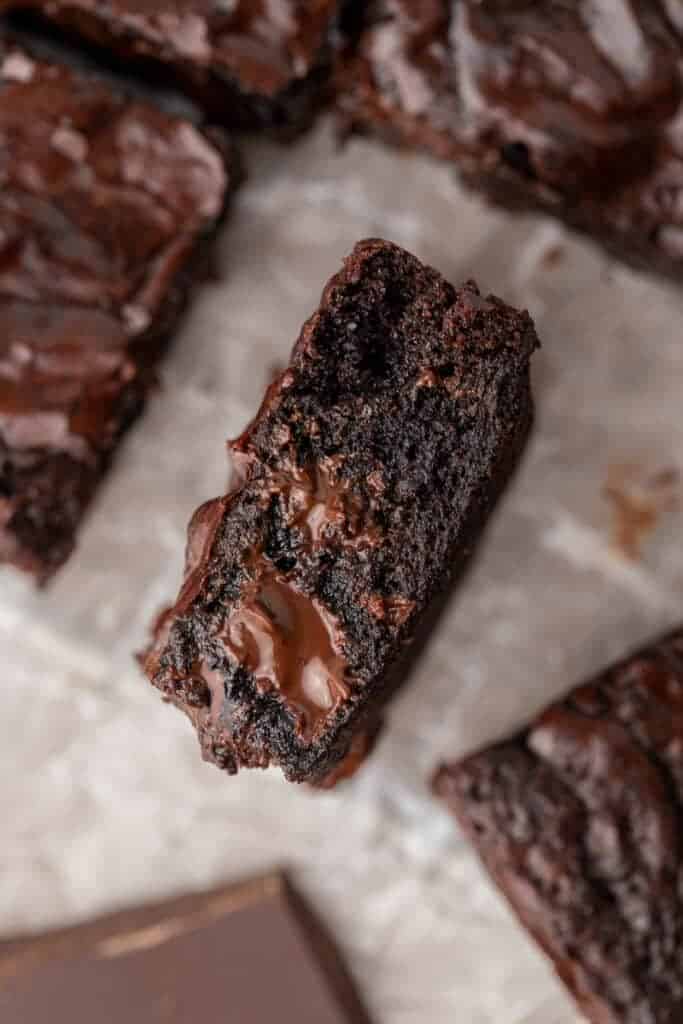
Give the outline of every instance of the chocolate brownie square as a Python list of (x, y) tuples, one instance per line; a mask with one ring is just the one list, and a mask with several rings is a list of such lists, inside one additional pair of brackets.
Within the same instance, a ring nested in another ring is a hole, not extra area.
[(556, 0), (465, 0), (416, 3), (411, 0), (378, 0), (365, 6), (363, 28), (348, 49), (337, 74), (338, 102), (347, 130), (371, 131), (400, 144), (420, 147), (456, 164), (465, 183), (507, 207), (545, 210), (598, 240), (614, 255), (636, 266), (683, 280), (683, 6), (675, 0), (645, 0), (574, 4)]
[(74, 547), (76, 530), (123, 432), (138, 415), (154, 377), (154, 370), (195, 280), (202, 276), (208, 243), (222, 217), (234, 180), (232, 152), (227, 140), (207, 134), (188, 120), (171, 116), (149, 103), (122, 95), (100, 79), (33, 56), (11, 44), (0, 43), (0, 527), (0, 561), (13, 563), (45, 581), (66, 559)]
[(127, 69), (185, 90), (217, 122), (235, 129), (265, 129), (277, 134), (291, 134), (308, 126), (323, 97), (344, 5), (343, 0), (278, 0), (277, 4), (257, 0), (147, 0), (142, 4), (135, 0), (0, 0), (0, 10), (32, 12), (40, 23), (96, 46), (113, 63), (125, 61)]
[(121, 912), (54, 932), (0, 942), (0, 1018), (4, 1024), (37, 1024), (49, 1019), (54, 1024), (123, 1024), (189, 1024), (190, 1020), (208, 1024), (263, 1024), (271, 1019), (293, 1024), (368, 1024), (368, 1020), (337, 951), (313, 913), (283, 876), (272, 875)]
[(408, 661), (457, 571), (461, 568), (518, 459), (533, 417), (528, 362), (538, 342), (529, 316), (480, 293), (472, 282), (458, 289), (396, 245), (379, 240), (361, 241), (325, 290), (319, 308), (304, 327), (287, 368), (271, 386), (252, 425), (230, 446), (238, 476), (233, 490), (199, 509), (190, 525), (185, 581), (175, 605), (161, 617), (145, 666), (151, 681), (196, 725), (204, 756), (232, 774), (242, 767), (280, 766), (289, 780), (324, 783), (348, 754), (357, 759), (362, 734), (373, 729), (384, 705), (405, 676)]
[(523, 732), (460, 762), (440, 768), (434, 787), (456, 816), (490, 874), (518, 916), (554, 964), (557, 972), (592, 1024), (676, 1024), (683, 1019), (683, 832), (681, 827), (683, 800), (683, 630), (678, 629), (619, 662), (544, 712)]

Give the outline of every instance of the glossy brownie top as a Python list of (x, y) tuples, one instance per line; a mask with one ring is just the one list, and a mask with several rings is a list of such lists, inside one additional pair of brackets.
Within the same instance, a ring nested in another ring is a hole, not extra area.
[(683, 630), (679, 629), (626, 658), (545, 711), (521, 734), (440, 771), (435, 784), (471, 838), (491, 874), (529, 930), (553, 960), (557, 970), (592, 1023), (599, 1024), (675, 1024), (683, 1016), (683, 849), (681, 826), (683, 803)]
[(130, 0), (5, 0), (6, 9), (33, 8), (53, 22), (85, 29), (88, 35), (100, 35), (104, 32), (142, 54), (165, 61), (183, 63), (199, 69), (203, 67), (235, 78), (243, 88), (268, 97), (279, 93), (295, 80), (305, 78), (317, 65), (329, 37), (330, 27), (340, 5), (338, 0), (174, 0), (147, 0), (143, 3)]
[(483, 146), (488, 134), (502, 131), (533, 147), (537, 173), (568, 186), (601, 187), (606, 170), (632, 172), (639, 169), (620, 165), (625, 152), (632, 156), (669, 132), (683, 93), (679, 66), (683, 55), (683, 16), (676, 0), (605, 0), (588, 6), (562, 0), (476, 0), (462, 0), (454, 5), (443, 0), (383, 0), (369, 5), (357, 55), (351, 58), (340, 101), (350, 115), (402, 124), (403, 130), (442, 152), (464, 155)]
[(161, 331), (177, 273), (201, 233), (221, 215), (230, 181), (222, 151), (188, 121), (177, 119), (146, 103), (125, 99), (97, 80), (33, 58), (17, 49), (7, 47), (0, 55), (0, 297), (0, 421), (1, 438), (12, 449), (51, 447), (85, 459), (90, 448), (107, 443), (112, 408), (122, 387), (156, 354), (153, 345), (142, 345)]

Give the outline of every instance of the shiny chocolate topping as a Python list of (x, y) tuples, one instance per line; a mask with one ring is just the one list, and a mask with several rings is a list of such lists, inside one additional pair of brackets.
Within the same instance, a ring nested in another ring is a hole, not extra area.
[(338, 624), (333, 616), (320, 602), (297, 589), (286, 577), (263, 567), (261, 573), (244, 591), (240, 600), (229, 614), (219, 634), (229, 656), (252, 672), (259, 693), (278, 691), (297, 716), (302, 737), (309, 742), (319, 726), (351, 693), (345, 678), (348, 665), (340, 650)]
[[(303, 592), (287, 573), (277, 569), (261, 547), (253, 549), (246, 561), (251, 571), (238, 599), (212, 637), (225, 651), (229, 661), (249, 670), (260, 693), (277, 692), (295, 716), (301, 738), (310, 742), (319, 726), (351, 695), (351, 681), (341, 642), (341, 628), (334, 615), (318, 599)], [(238, 500), (246, 488), (264, 510), (276, 497), (288, 527), (302, 534), (302, 544), (312, 552), (339, 544), (361, 550), (380, 542), (381, 532), (372, 519), (372, 501), (366, 501), (342, 474), (342, 461), (337, 458), (327, 458), (303, 468), (283, 454), (276, 467), (268, 467), (238, 441), (228, 444), (231, 461), (231, 487), (226, 497), (205, 503), (195, 514), (189, 528), (184, 583), (177, 602), (157, 623), (154, 643), (145, 660), (145, 669), (152, 677), (160, 671), (162, 657), (175, 621), (186, 614), (202, 586), (210, 567), (217, 532), (231, 502)], [(208, 725), (219, 727), (225, 699), (225, 674), (201, 660), (193, 667), (192, 676), (207, 687)], [(375, 473), (367, 489), (381, 494), (382, 482)]]
[(366, 39), (367, 50), (380, 80), (394, 92), (397, 102), (410, 114), (421, 114), (429, 110), (438, 95), (438, 90), (433, 87), (432, 80), (441, 77), (443, 52), (437, 40), (444, 39), (448, 23), (447, 6), (440, 0), (403, 0), (403, 2), (385, 4), (394, 17), (379, 20)]
[(185, 577), (180, 599), (183, 606), (189, 606), (200, 587), (202, 575), (208, 565), (217, 531), (229, 505), (229, 497), (214, 499), (203, 504), (194, 514), (189, 527), (186, 554)]
[(450, 5), (442, 0), (382, 0), (372, 6), (368, 24), (361, 38), (359, 49), (361, 61), (357, 62), (353, 72), (355, 86), (370, 72), (373, 82), (366, 83), (366, 88), (384, 103), (401, 111), (411, 118), (421, 118), (449, 134), (460, 113), (454, 91), (454, 72), (451, 64), (449, 43)]
[(368, 7), (360, 45), (341, 74), (339, 103), (353, 124), (386, 125), (389, 132), (445, 158), (480, 164), (490, 149), (492, 162), (507, 144), (516, 147), (509, 159), (518, 170), (566, 192), (579, 187), (596, 191), (613, 189), (615, 181), (646, 173), (679, 107), (683, 93), (681, 61), (682, 7), (678, 0), (460, 0), (451, 4), (448, 0), (378, 0)]
[(95, 309), (81, 309), (8, 300), (0, 304), (0, 434), (12, 449), (50, 448), (64, 451), (76, 458), (87, 459), (90, 448), (106, 442), (106, 432), (115, 430), (116, 422), (107, 423), (123, 386), (135, 376), (136, 370), (126, 351), (126, 338), (121, 324), (105, 312)]
[(270, 492), (278, 494), (285, 508), (288, 522), (298, 525), (307, 532), (314, 545), (320, 543), (326, 533), (338, 532), (347, 524), (353, 533), (353, 524), (348, 521), (361, 514), (361, 507), (349, 493), (350, 482), (336, 477), (336, 463), (332, 460), (327, 460), (307, 470), (302, 470), (295, 466), (288, 467), (284, 472), (274, 474), (268, 488)]
[[(593, 866), (599, 877), (613, 879), (623, 877), (631, 846), (644, 860), (647, 873), (653, 883), (675, 875), (678, 865), (679, 825), (677, 808), (670, 800), (668, 787), (651, 751), (634, 740), (627, 723), (611, 717), (593, 716), (587, 719), (584, 714), (570, 707), (558, 706), (546, 712), (529, 734), (528, 748), (567, 781), (597, 818), (589, 823), (586, 840), (593, 857)], [(671, 709), (672, 721), (671, 735), (679, 736), (681, 717), (676, 701)], [(658, 722), (662, 737), (666, 734), (664, 724)]]
[(79, 15), (87, 15), (117, 35), (126, 34), (132, 47), (143, 54), (188, 64), (195, 71), (205, 69), (235, 76), (242, 87), (267, 96), (274, 96), (296, 80), (309, 74), (317, 64), (328, 35), (330, 24), (338, 9), (338, 0), (148, 0), (143, 4), (135, 0), (50, 0), (11, 0), (11, 7), (32, 7), (44, 12), (57, 22), (73, 19), (77, 25)]
[(117, 426), (116, 406), (125, 388), (158, 356), (152, 343), (143, 350), (141, 342), (153, 341), (155, 320), (181, 266), (207, 222), (220, 215), (228, 184), (222, 155), (196, 127), (143, 103), (125, 100), (100, 82), (11, 49), (0, 53), (0, 437), (10, 448), (51, 448), (85, 459), (108, 447)]
[[(513, 114), (542, 127), (582, 129), (582, 134), (599, 145), (643, 128), (643, 116), (656, 119), (657, 114), (667, 117), (676, 109), (681, 90), (677, 66), (677, 47), (672, 44), (666, 22), (657, 13), (651, 0), (571, 0), (518, 0), (514, 4), (502, 0), (464, 1), (456, 18), (455, 37), (459, 54), (471, 74), (469, 81), (478, 89), (480, 98), (502, 104)], [(551, 112), (562, 117), (560, 124), (550, 119)]]
[[(673, 116), (681, 99), (680, 54), (662, 9), (649, 0), (465, 0), (457, 6), (452, 39), (456, 57), (460, 95), (466, 114), (479, 120), (485, 116), (511, 118), (531, 131), (548, 135), (556, 149), (567, 148), (565, 159), (557, 162), (555, 174), (579, 176), (595, 170), (600, 158), (621, 152), (627, 144), (655, 136), (663, 123)], [(575, 157), (579, 140), (585, 166), (580, 168)]]
[[(228, 497), (207, 501), (196, 510), (189, 525), (185, 557), (185, 569), (183, 583), (176, 603), (160, 613), (154, 628), (154, 641), (150, 648), (141, 658), (145, 671), (152, 677), (159, 671), (161, 657), (167, 645), (176, 617), (185, 614), (201, 588), (207, 570), (210, 563), (211, 553), (218, 529), (228, 506)], [(209, 687), (210, 693), (214, 693), (213, 678), (209, 681), (204, 676), (204, 667), (200, 665), (196, 673), (202, 677)]]

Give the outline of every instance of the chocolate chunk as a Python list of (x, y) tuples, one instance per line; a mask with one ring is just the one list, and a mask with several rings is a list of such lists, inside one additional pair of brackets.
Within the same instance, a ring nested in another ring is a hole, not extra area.
[(187, 120), (172, 117), (149, 103), (124, 97), (102, 81), (0, 42), (0, 558), (45, 579), (65, 561), (73, 547), (77, 527), (122, 433), (137, 416), (154, 376), (154, 369), (186, 301), (191, 283), (203, 273), (203, 257), (234, 182), (229, 143), (208, 135)]
[(300, 1024), (369, 1024), (337, 952), (313, 915), (282, 877), (274, 876), (115, 914), (90, 923), (48, 934), (0, 943), (0, 1018), (4, 1024), (31, 1024), (48, 1020), (56, 1024), (77, 1024), (96, 1021), (106, 1024), (184, 1024), (193, 1019), (208, 1024), (223, 1024), (227, 1019), (242, 1024), (262, 1024), (270, 1020)]
[(319, 309), (304, 327), (289, 366), (269, 389), (255, 421), (231, 446), (236, 467), (234, 487), (227, 495), (201, 507), (190, 524), (185, 581), (175, 605), (160, 619), (144, 667), (155, 686), (190, 717), (198, 732), (204, 756), (232, 774), (240, 768), (279, 765), (290, 780), (329, 784), (339, 763), (351, 753), (345, 768), (357, 765), (366, 745), (358, 737), (373, 730), (386, 702), (406, 675), (407, 665), (452, 580), (469, 553), (525, 442), (532, 416), (528, 362), (537, 342), (530, 318), (493, 298), (483, 299), (472, 282), (456, 291), (436, 272), (390, 242), (371, 240), (360, 243), (326, 288)]
[(683, 629), (679, 629), (621, 661), (544, 712), (523, 733), (456, 764), (442, 767), (435, 778), (435, 791), (443, 797), (474, 844), (484, 864), (523, 923), (550, 958), (587, 1018), (594, 1024), (674, 1024), (683, 1018), (683, 907), (680, 896), (683, 873)]
[(124, 60), (129, 68), (168, 84), (180, 86), (202, 106), (213, 120), (237, 129), (265, 128), (277, 133), (297, 131), (309, 124), (323, 93), (343, 3), (339, 0), (318, 0), (305, 3), (289, 0), (146, 0), (145, 4), (129, 0), (0, 0), (0, 10), (36, 12), (41, 22), (95, 45), (112, 58), (112, 63)]
[(418, 146), (455, 163), (466, 183), (506, 206), (543, 208), (597, 238), (621, 259), (683, 280), (683, 137), (681, 133), (683, 41), (677, 0), (598, 0), (589, 4), (567, 3), (562, 0), (474, 0), (415, 2), (411, 0), (383, 0), (366, 6), (364, 26), (337, 72), (339, 105), (348, 129), (375, 131), (394, 142)]

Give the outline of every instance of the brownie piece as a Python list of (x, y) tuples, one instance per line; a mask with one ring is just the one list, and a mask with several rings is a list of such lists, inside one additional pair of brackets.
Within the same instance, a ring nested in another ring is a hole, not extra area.
[(465, 0), (416, 3), (411, 0), (379, 0), (366, 6), (363, 31), (342, 62), (338, 75), (339, 103), (347, 129), (376, 131), (392, 141), (420, 147), (457, 164), (464, 182), (508, 207), (542, 209), (600, 240), (614, 255), (639, 267), (658, 270), (683, 281), (683, 74), (683, 6), (676, 0), (617, 0), (584, 5), (563, 0)]
[(371, 730), (389, 696), (405, 675), (406, 661), (436, 604), (471, 548), (525, 441), (532, 417), (528, 362), (537, 342), (531, 319), (494, 298), (483, 299), (472, 282), (454, 290), (440, 275), (397, 246), (379, 239), (360, 242), (324, 292), (320, 307), (304, 327), (288, 367), (270, 387), (255, 421), (231, 447), (238, 478), (232, 492), (201, 507), (190, 524), (185, 581), (175, 606), (161, 618), (144, 667), (157, 688), (188, 715), (197, 729), (205, 758), (233, 774), (241, 767), (280, 766), (289, 780), (322, 783), (351, 750), (360, 733)]
[(127, 67), (160, 81), (180, 86), (204, 107), (211, 118), (234, 129), (267, 129), (277, 134), (290, 134), (307, 126), (318, 107), (329, 72), (344, 0), (279, 0), (276, 4), (259, 0), (147, 0), (143, 5), (136, 0), (0, 0), (0, 10), (32, 12), (40, 22), (93, 44), (115, 62), (125, 60)]
[(314, 915), (282, 876), (274, 875), (111, 915), (98, 920), (55, 932), (0, 943), (0, 1018), (4, 1024), (32, 1024), (48, 1020), (54, 1024), (163, 1024), (186, 1024), (194, 1020), (207, 1024), (263, 1024), (271, 1019), (293, 1024), (368, 1024), (368, 1020), (339, 956)]
[(42, 59), (0, 41), (0, 462), (0, 558), (45, 580), (65, 561), (73, 548), (77, 527), (122, 433), (137, 416), (154, 377), (154, 369), (187, 298), (190, 285), (204, 273), (204, 256), (235, 180), (229, 143), (148, 103), (119, 94), (101, 80)]
[(550, 708), (519, 735), (438, 772), (434, 785), (458, 819), (492, 876), (523, 923), (550, 958), (587, 1018), (594, 1024), (678, 1024), (683, 1018), (683, 728), (683, 627), (616, 664)]

